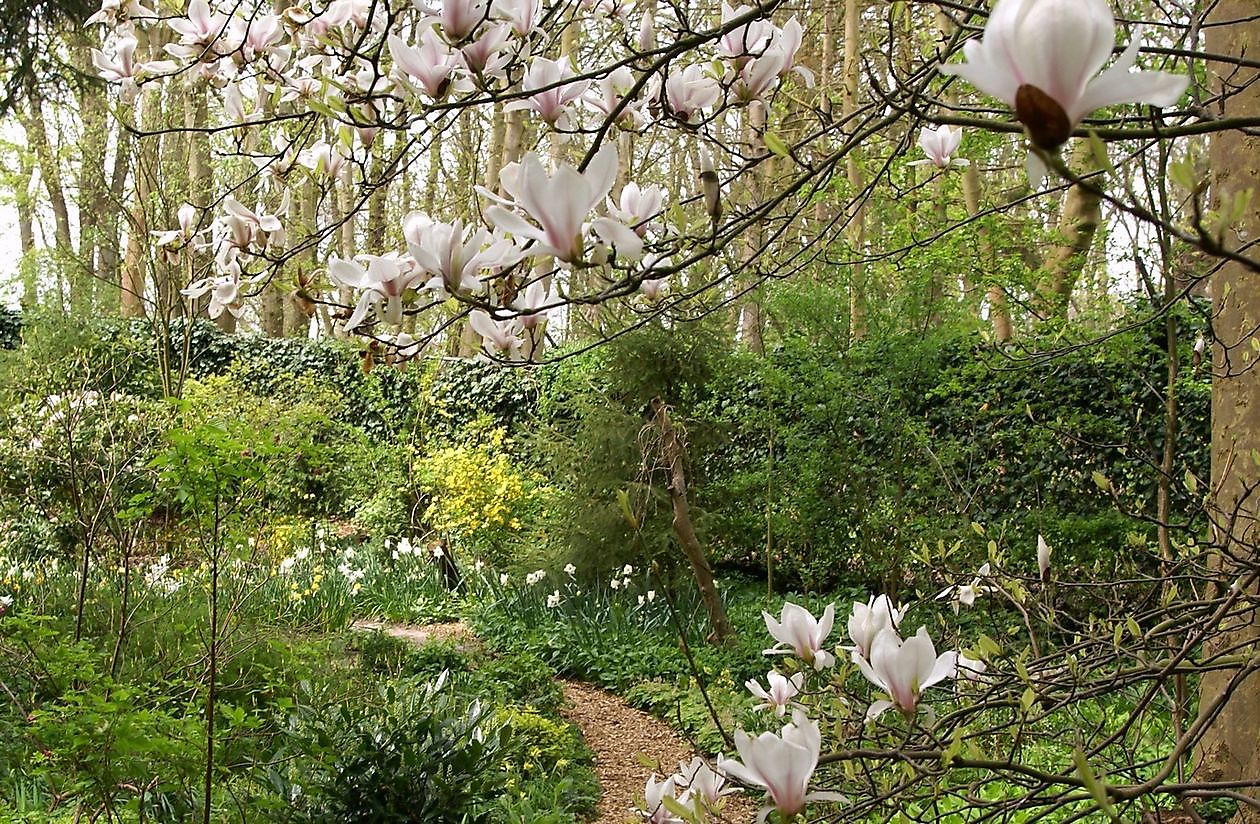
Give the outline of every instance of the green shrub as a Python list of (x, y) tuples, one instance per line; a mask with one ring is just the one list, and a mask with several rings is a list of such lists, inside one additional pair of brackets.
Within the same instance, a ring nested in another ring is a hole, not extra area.
[(488, 821), (506, 780), (500, 767), (505, 737), (503, 726), (495, 723), (492, 712), (475, 701), (468, 703), (453, 693), (446, 678), (433, 682), (397, 681), (382, 686), (376, 700), (347, 702), (305, 712), (288, 732), (289, 751), (301, 753), (280, 793), (295, 800), (292, 818), (297, 821), (326, 822), (469, 824)]

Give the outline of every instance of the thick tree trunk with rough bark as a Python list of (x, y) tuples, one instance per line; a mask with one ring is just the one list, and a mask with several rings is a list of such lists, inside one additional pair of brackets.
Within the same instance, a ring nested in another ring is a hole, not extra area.
[[(1237, 263), (1225, 263), (1213, 276), (1210, 287), (1213, 301), (1212, 482), (1214, 535), (1222, 582), (1250, 581), (1243, 594), (1255, 598), (1258, 589), (1255, 579), (1260, 556), (1260, 349), (1260, 276)], [(1256, 780), (1260, 775), (1260, 673), (1228, 669), (1205, 674), (1200, 687), (1201, 712), (1225, 694), (1228, 700), (1200, 743), (1198, 779), (1215, 781)], [(1213, 195), (1217, 205), (1248, 190), (1260, 191), (1260, 138), (1238, 129), (1215, 133), (1209, 141)], [(1220, 0), (1206, 29), (1207, 52), (1249, 58), (1260, 48), (1260, 22), (1254, 0)], [(1260, 78), (1256, 69), (1209, 64), (1211, 93), (1225, 95), (1224, 117), (1254, 117), (1260, 114)], [(1255, 608), (1237, 607), (1204, 650), (1205, 657), (1233, 652), (1255, 657), (1260, 649), (1260, 617)], [(1226, 230), (1225, 244), (1233, 248), (1260, 238), (1260, 213), (1253, 204), (1240, 222)], [(1260, 810), (1240, 804), (1235, 824), (1260, 822)], [(1242, 790), (1253, 798), (1260, 798), (1255, 787)]]

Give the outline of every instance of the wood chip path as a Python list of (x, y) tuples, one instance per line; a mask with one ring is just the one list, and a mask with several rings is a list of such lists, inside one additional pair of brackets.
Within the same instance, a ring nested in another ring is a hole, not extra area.
[[(640, 754), (671, 773), (681, 761), (690, 761), (694, 753), (689, 744), (662, 720), (628, 705), (622, 698), (585, 683), (561, 680), (566, 702), (560, 714), (579, 729), (594, 755), (594, 768), (602, 790), (594, 824), (623, 824), (641, 820), (635, 813), (637, 800), (643, 792), (650, 770), (642, 764)], [(423, 626), (396, 625), (372, 621), (359, 621), (352, 628), (370, 631), (378, 630), (418, 645), (437, 639), (452, 640), (461, 645), (475, 645), (480, 642), (465, 626), (456, 622)], [(742, 824), (755, 820), (757, 806), (751, 798), (736, 796), (728, 799), (721, 821)]]

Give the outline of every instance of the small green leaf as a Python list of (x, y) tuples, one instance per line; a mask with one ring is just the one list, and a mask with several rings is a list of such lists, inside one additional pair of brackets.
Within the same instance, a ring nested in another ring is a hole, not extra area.
[(790, 147), (784, 140), (775, 133), (771, 132), (765, 132), (763, 139), (767, 149), (773, 154), (782, 157), (789, 158), (791, 155)]
[(1091, 473), (1091, 477), (1095, 485), (1102, 491), (1106, 492), (1110, 490), (1111, 484), (1107, 477), (1102, 472), (1095, 470)]
[(1107, 794), (1105, 783), (1097, 778), (1093, 773), (1083, 752), (1079, 747), (1074, 749), (1073, 758), (1078, 773), (1090, 794), (1101, 811), (1115, 821), (1116, 815)]

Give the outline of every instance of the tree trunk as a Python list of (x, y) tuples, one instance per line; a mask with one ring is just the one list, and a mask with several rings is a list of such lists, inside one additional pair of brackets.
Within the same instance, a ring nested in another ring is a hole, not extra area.
[[(749, 159), (762, 161), (758, 165), (745, 171), (743, 175), (745, 206), (747, 210), (755, 209), (763, 196), (763, 177), (767, 174), (766, 149), (762, 136), (766, 128), (767, 108), (759, 101), (753, 101), (745, 112), (745, 142)], [(750, 351), (759, 354), (764, 352), (762, 332), (763, 314), (755, 289), (747, 292), (738, 310), (738, 341)], [(756, 263), (765, 243), (764, 220), (759, 220), (746, 229), (743, 238), (744, 245), (741, 278), (737, 281), (744, 288), (754, 287), (757, 276)]]
[[(846, 165), (851, 201), (848, 229), (850, 253), (854, 256), (850, 263), (850, 288), (849, 292), (850, 340), (857, 341), (865, 337), (867, 332), (866, 311), (866, 274), (863, 260), (865, 243), (864, 177), (854, 147), (848, 154)], [(856, 111), (859, 82), (860, 30), (861, 0), (846, 0), (845, 7), (842, 114), (846, 119)]]
[(673, 525), (675, 534), (690, 565), (708, 615), (712, 629), (710, 640), (717, 643), (727, 643), (735, 640), (735, 631), (728, 618), (705, 554), (696, 534), (690, 517), (684, 468), (685, 448), (669, 416), (668, 406), (659, 398), (654, 398), (651, 403), (654, 423), (662, 439), (662, 455), (669, 472), (669, 491), (674, 512)]
[[(1235, 651), (1253, 655), (1260, 633), (1260, 619), (1254, 606), (1256, 565), (1260, 558), (1260, 393), (1260, 371), (1256, 366), (1257, 327), (1260, 322), (1260, 278), (1238, 263), (1225, 263), (1215, 273), (1210, 286), (1213, 302), (1212, 473), (1214, 542), (1221, 594), (1229, 592), (1224, 587), (1250, 574), (1252, 584), (1203, 652), (1206, 658)], [(1260, 773), (1260, 673), (1228, 669), (1205, 674), (1200, 685), (1200, 707), (1207, 708), (1222, 696), (1229, 695), (1220, 712), (1200, 742), (1198, 779), (1211, 781), (1256, 780)], [(1260, 190), (1260, 137), (1236, 129), (1214, 133), (1210, 141), (1213, 196), (1218, 206), (1248, 190)], [(1254, 0), (1220, 0), (1206, 27), (1207, 51), (1237, 58), (1249, 57), (1260, 38), (1260, 17), (1256, 17)], [(1260, 116), (1260, 78), (1255, 68), (1209, 64), (1211, 93), (1225, 96), (1221, 116), (1235, 118)], [(1252, 207), (1226, 234), (1226, 245), (1235, 246), (1260, 236), (1260, 211)], [(1239, 803), (1236, 824), (1260, 822), (1260, 811)], [(1254, 798), (1260, 795), (1254, 787), (1242, 791)]]
[[(1069, 189), (1064, 202), (1058, 227), (1060, 241), (1047, 252), (1043, 265), (1044, 271), (1039, 298), (1043, 319), (1065, 319), (1070, 299), (1085, 264), (1087, 255), (1101, 220), (1101, 197), (1094, 191), (1075, 184)], [(1072, 151), (1070, 166), (1076, 174), (1084, 176), (1101, 168), (1105, 159), (1095, 157), (1091, 140), (1078, 139)], [(1090, 180), (1095, 187), (1101, 185), (1101, 178), (1095, 177)]]
[(22, 255), (19, 265), (21, 288), (20, 304), (24, 310), (34, 308), (38, 303), (37, 265), (33, 257), (35, 247), (34, 238), (34, 213), (30, 190), (33, 179), (34, 168), (30, 153), (26, 151), (19, 151), (19, 169), (14, 188), (14, 201), (18, 216), (20, 250)]
[(63, 183), (60, 159), (54, 155), (54, 147), (49, 142), (41, 97), (33, 93), (30, 98), (30, 111), (20, 116), (28, 142), (34, 153), (54, 217), (55, 225), (55, 256), (58, 266), (58, 279), (67, 276), (70, 282), (70, 297), (72, 305), (82, 300), (84, 284), (80, 267), (77, 262), (71, 227), (70, 216)]

